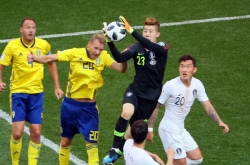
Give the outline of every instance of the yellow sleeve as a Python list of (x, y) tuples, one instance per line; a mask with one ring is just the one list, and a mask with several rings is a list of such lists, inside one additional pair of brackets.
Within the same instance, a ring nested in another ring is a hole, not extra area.
[(73, 59), (74, 55), (74, 50), (76, 49), (68, 49), (63, 51), (59, 51), (57, 52), (58, 60), (59, 61), (71, 61)]
[(11, 45), (12, 44), (8, 43), (3, 52), (0, 58), (0, 64), (7, 66), (9, 66), (12, 62), (12, 60), (13, 56), (11, 55), (13, 55), (11, 47)]
[(46, 51), (46, 55), (48, 55), (52, 54), (51, 51), (51, 45), (47, 42), (45, 43), (47, 43), (45, 47)]
[(112, 57), (107, 51), (103, 51), (103, 52), (105, 59), (105, 64), (108, 68), (109, 67), (114, 63), (112, 62), (116, 62), (115, 61)]

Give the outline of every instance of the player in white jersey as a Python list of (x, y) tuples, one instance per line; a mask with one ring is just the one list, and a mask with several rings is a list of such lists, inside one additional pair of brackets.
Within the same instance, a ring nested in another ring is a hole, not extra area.
[[(158, 131), (165, 150), (166, 152), (170, 145), (175, 151), (174, 160), (174, 165), (197, 165), (202, 163), (203, 157), (201, 152), (197, 144), (193, 138), (185, 128), (184, 125), (184, 121), (190, 110), (196, 98), (198, 99), (207, 113), (213, 120), (217, 122), (219, 126), (223, 128), (223, 133), (227, 133), (229, 131), (229, 127), (222, 121), (214, 108), (208, 98), (203, 85), (201, 81), (193, 77), (193, 74), (197, 71), (195, 58), (189, 55), (185, 55), (179, 58), (179, 70), (180, 76), (166, 82), (163, 87), (161, 95), (158, 100), (158, 103), (156, 107), (149, 120), (148, 127), (152, 130), (155, 121), (160, 107), (164, 104), (166, 109), (164, 116), (160, 123)], [(147, 139), (151, 142), (153, 139), (153, 132), (149, 132)]]
[[(145, 150), (144, 149), (146, 141), (146, 139), (148, 131), (148, 126), (146, 122), (142, 120), (136, 120), (131, 126), (131, 130), (130, 128), (131, 134), (133, 139), (130, 139), (126, 140), (123, 150), (124, 152), (124, 157), (126, 165), (164, 165), (164, 163), (157, 155), (152, 153)], [(166, 165), (172, 165), (174, 152), (172, 148), (169, 148), (169, 151), (168, 156), (173, 158), (169, 159)]]

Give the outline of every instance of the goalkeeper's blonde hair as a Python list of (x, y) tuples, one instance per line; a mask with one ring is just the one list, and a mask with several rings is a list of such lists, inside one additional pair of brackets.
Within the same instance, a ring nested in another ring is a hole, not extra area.
[(160, 22), (156, 19), (152, 17), (150, 17), (146, 18), (146, 20), (144, 21), (144, 25), (155, 25), (156, 27), (156, 29), (159, 33), (160, 31)]

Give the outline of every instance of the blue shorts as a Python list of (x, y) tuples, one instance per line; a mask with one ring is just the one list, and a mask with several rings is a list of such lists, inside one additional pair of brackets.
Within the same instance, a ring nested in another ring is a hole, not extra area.
[(30, 123), (31, 124), (42, 124), (43, 111), (43, 107), (44, 93), (42, 92), (43, 93), (34, 94), (16, 93), (12, 93), (10, 96), (11, 114), (12, 118), (12, 122), (22, 121), (26, 121)]
[(70, 98), (64, 97), (61, 108), (61, 125), (62, 131), (61, 135), (62, 137), (66, 137), (71, 139), (73, 138), (75, 134), (80, 133), (82, 134), (87, 142), (96, 143), (97, 143), (98, 139), (99, 129), (99, 121), (98, 110), (96, 104), (96, 102), (80, 102)]

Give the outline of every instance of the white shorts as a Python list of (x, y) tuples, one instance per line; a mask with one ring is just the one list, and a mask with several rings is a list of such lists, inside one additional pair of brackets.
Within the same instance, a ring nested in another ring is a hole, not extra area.
[(184, 158), (187, 156), (186, 153), (187, 152), (192, 150), (198, 148), (198, 146), (196, 142), (195, 142), (193, 138), (185, 128), (182, 133), (178, 134), (179, 133), (175, 133), (169, 132), (163, 129), (159, 126), (158, 131), (160, 137), (165, 151), (167, 151), (170, 145), (174, 150), (175, 152), (174, 159), (179, 159)]

